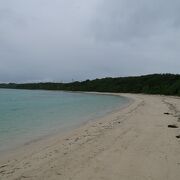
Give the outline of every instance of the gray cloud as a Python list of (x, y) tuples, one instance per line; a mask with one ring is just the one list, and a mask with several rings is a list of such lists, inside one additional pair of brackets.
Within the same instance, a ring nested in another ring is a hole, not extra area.
[(0, 81), (33, 81), (40, 80), (69, 81), (72, 79), (83, 80), (87, 78), (92, 78), (108, 76), (120, 76), (164, 72), (179, 73), (180, 61), (179, 62), (180, 53), (179, 49), (180, 45), (180, 12), (179, 14), (180, 2), (177, 0), (150, 0), (152, 1), (136, 0), (132, 1), (128, 0), (86, 0), (88, 1), (80, 0), (33, 0), (29, 1), (17, 0), (2, 0), (0, 3)]
[(179, 11), (180, 3), (178, 0), (169, 1), (167, 0), (150, 0), (152, 1), (136, 0), (133, 1), (129, 0), (111, 0), (113, 1), (104, 0), (99, 8), (97, 15), (94, 22), (94, 34), (97, 39), (111, 41), (117, 41), (130, 40), (138, 38), (146, 38), (159, 35), (169, 32), (170, 29), (173, 34), (172, 30), (179, 29), (180, 17)]

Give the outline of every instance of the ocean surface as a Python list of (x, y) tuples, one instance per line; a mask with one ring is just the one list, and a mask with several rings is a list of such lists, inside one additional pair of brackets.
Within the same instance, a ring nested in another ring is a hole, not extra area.
[(2, 152), (15, 147), (45, 136), (54, 133), (62, 131), (62, 132), (89, 120), (92, 120), (105, 115), (110, 112), (128, 103), (128, 99), (121, 97), (114, 96), (108, 95), (100, 95), (80, 93), (75, 93), (59, 91), (28, 90), (22, 90), (0, 89), (0, 152)]

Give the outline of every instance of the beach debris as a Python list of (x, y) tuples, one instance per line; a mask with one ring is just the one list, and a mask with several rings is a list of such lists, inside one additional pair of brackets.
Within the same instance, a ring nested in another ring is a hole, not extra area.
[(178, 128), (178, 126), (174, 124), (170, 125), (168, 125), (168, 128)]
[(171, 115), (171, 113), (166, 112), (163, 114), (167, 115)]
[(179, 139), (180, 137), (180, 135), (178, 135), (175, 137)]

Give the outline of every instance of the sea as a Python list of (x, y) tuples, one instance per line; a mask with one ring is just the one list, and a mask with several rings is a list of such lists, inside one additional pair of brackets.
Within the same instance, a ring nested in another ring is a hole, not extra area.
[(88, 121), (92, 121), (109, 113), (129, 103), (129, 99), (120, 96), (93, 94), (74, 92), (55, 91), (35, 90), (24, 90), (4, 89), (0, 89), (0, 153), (14, 148), (32, 141), (36, 139), (42, 138), (51, 134), (66, 131), (70, 129)]

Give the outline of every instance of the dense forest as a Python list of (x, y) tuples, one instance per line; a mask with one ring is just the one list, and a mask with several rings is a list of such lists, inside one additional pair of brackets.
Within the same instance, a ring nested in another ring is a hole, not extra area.
[(55, 90), (77, 91), (88, 91), (109, 92), (134, 93), (158, 94), (171, 95), (176, 95), (180, 96), (180, 75), (168, 74), (154, 74), (150, 75), (139, 76), (129, 77), (121, 77), (113, 78), (109, 77), (105, 78), (92, 80), (88, 80), (80, 82), (79, 81), (68, 83), (54, 83), (50, 82), (44, 83), (33, 83), (17, 84), (13, 83), (5, 84), (0, 84), (0, 88), (24, 89), (34, 89)]

